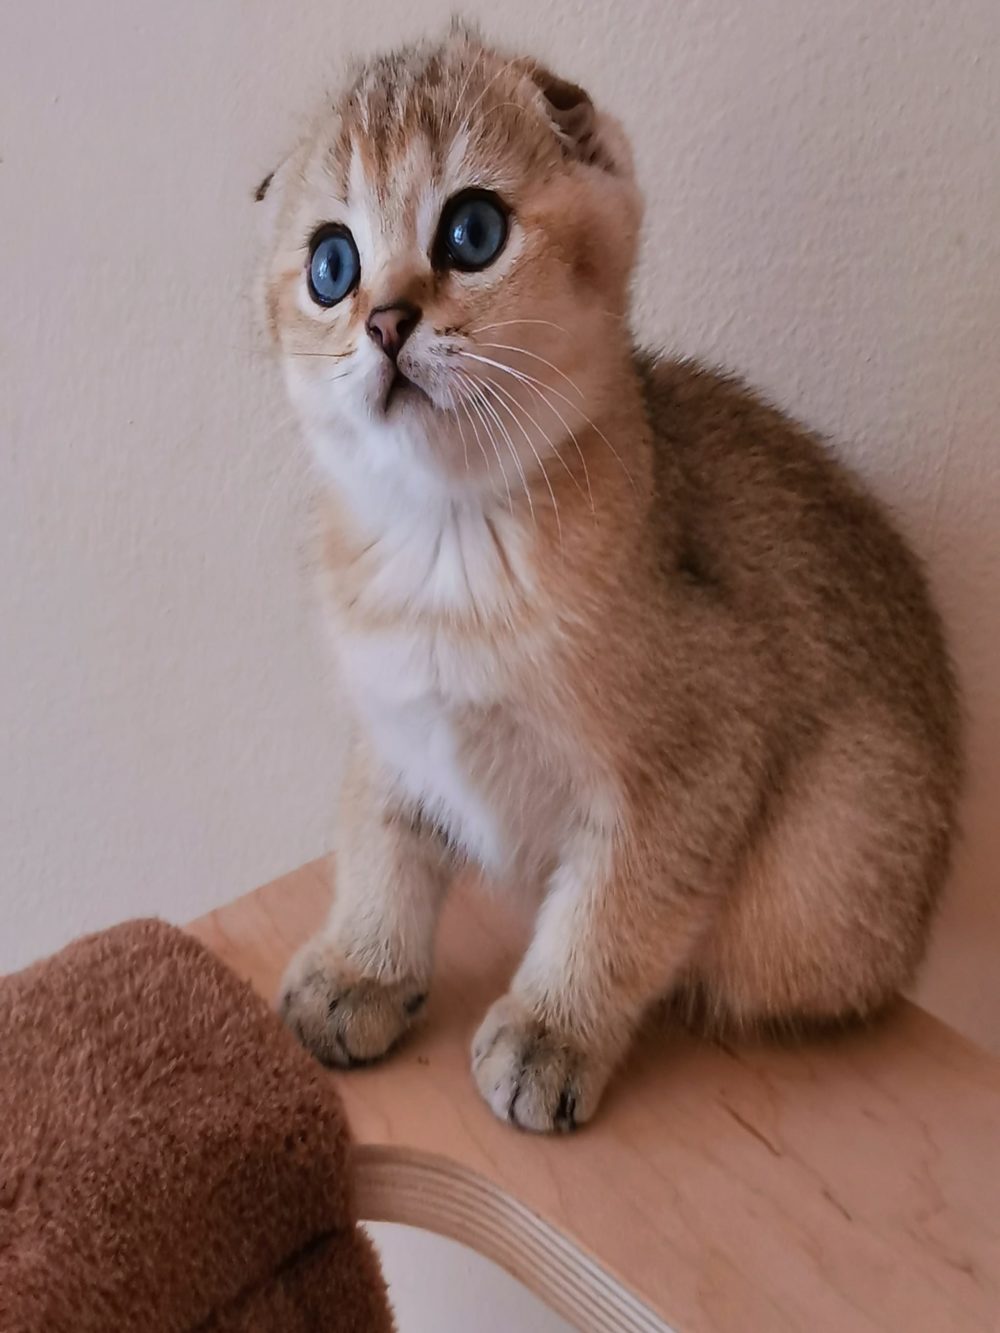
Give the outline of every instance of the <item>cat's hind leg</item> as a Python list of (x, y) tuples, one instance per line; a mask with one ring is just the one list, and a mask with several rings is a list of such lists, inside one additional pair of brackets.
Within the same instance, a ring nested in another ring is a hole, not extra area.
[(953, 823), (954, 776), (942, 772), (923, 748), (866, 717), (829, 735), (822, 747), (792, 775), (694, 961), (687, 986), (677, 1000), (682, 1009), (687, 999), (699, 1022), (716, 1029), (810, 1029), (871, 1016), (884, 1008), (910, 980), (924, 950), (929, 922), (946, 870)]

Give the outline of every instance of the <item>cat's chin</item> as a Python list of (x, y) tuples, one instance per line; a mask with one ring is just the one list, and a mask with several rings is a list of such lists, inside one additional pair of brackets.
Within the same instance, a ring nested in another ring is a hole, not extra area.
[(390, 419), (403, 411), (411, 410), (415, 407), (425, 406), (433, 408), (434, 404), (424, 389), (402, 371), (397, 368), (385, 391), (381, 406), (383, 415)]

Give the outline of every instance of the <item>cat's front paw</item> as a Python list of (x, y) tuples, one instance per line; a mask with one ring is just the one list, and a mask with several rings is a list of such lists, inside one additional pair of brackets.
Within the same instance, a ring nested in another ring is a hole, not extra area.
[(492, 1006), (473, 1040), (472, 1069), (480, 1093), (497, 1116), (525, 1130), (542, 1133), (573, 1130), (590, 1119), (596, 1109), (611, 1069), (607, 1064), (592, 1057), (564, 1035), (552, 1030), (531, 1014), (514, 996), (506, 995)]
[(422, 1007), (427, 994), (415, 983), (405, 981), (386, 984), (363, 976), (341, 957), (330, 941), (311, 940), (293, 959), (285, 975), (278, 1001), (278, 1012), (300, 1041), (324, 1064), (347, 1068), (365, 1064), (384, 1056), (400, 1039)]

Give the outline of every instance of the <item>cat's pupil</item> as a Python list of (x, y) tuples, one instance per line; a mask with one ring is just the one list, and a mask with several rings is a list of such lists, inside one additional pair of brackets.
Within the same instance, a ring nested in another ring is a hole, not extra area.
[(472, 271), (484, 267), (495, 259), (504, 246), (507, 233), (507, 215), (499, 201), (489, 196), (473, 198), (458, 198), (445, 212), (442, 231), (448, 261), (457, 268)]
[(485, 230), (480, 219), (474, 214), (456, 228), (456, 240), (459, 245), (467, 241), (473, 250), (479, 250), (485, 238)]
[(334, 249), (332, 253), (329, 251), (324, 255), (321, 261), (321, 267), (324, 272), (324, 276), (330, 281), (336, 283), (342, 266), (340, 254), (338, 250)]

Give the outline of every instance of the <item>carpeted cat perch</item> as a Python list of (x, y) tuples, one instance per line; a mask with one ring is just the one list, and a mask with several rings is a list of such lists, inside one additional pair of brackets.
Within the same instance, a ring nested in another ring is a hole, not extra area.
[(393, 1327), (377, 1260), (354, 1219), (347, 1162), (348, 1132), (331, 1082), (248, 987), (192, 938), (162, 923), (141, 920), (79, 941), (51, 959), (0, 981), (0, 1328), (5, 1333), (321, 1333), (380, 1333)]

